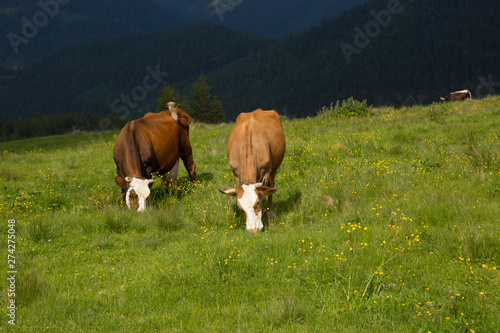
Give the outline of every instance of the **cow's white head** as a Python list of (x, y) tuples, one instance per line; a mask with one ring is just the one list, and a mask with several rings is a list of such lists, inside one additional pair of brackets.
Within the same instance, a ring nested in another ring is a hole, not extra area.
[(119, 186), (127, 189), (125, 195), (125, 201), (129, 209), (130, 208), (137, 208), (137, 212), (144, 212), (146, 209), (146, 200), (151, 192), (150, 188), (155, 181), (155, 179), (148, 179), (141, 177), (125, 177), (124, 181), (123, 183), (123, 178), (119, 177), (115, 179)]
[(262, 183), (252, 183), (246, 182), (235, 188), (227, 186), (225, 186), (225, 191), (219, 190), (221, 193), (230, 195), (236, 197), (238, 206), (241, 209), (246, 220), (246, 229), (249, 231), (254, 233), (263, 229), (262, 216), (262, 199), (263, 195), (268, 196), (274, 194), (277, 190), (276, 188), (272, 187), (263, 186)]

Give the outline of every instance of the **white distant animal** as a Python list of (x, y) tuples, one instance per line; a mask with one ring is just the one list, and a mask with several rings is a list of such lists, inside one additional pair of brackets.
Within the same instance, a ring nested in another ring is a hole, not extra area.
[(441, 102), (450, 101), (460, 100), (471, 99), (471, 95), (470, 91), (466, 90), (460, 90), (462, 91), (458, 91), (450, 93), (448, 96), (444, 98), (440, 97), (440, 100)]

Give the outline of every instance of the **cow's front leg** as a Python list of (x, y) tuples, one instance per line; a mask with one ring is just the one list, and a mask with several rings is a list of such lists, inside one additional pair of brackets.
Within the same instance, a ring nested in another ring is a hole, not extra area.
[(267, 213), (268, 217), (272, 217), (271, 218), (275, 216), (273, 205), (272, 198), (274, 196), (270, 195), (268, 197), (268, 204)]
[[(148, 179), (152, 179), (152, 178), (154, 171), (155, 171), (153, 166), (149, 164), (143, 164), (144, 171), (145, 169), (145, 174), (144, 176)], [(140, 175), (138, 176), (142, 176), (144, 175)]]

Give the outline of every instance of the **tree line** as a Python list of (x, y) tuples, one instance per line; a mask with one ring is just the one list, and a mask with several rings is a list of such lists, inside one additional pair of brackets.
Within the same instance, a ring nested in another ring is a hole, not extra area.
[[(8, 141), (34, 137), (57, 135), (75, 133), (82, 131), (99, 131), (101, 122), (105, 120), (108, 124), (113, 124), (113, 129), (118, 129), (124, 126), (130, 120), (142, 117), (143, 114), (137, 112), (131, 113), (128, 117), (115, 113), (110, 113), (106, 115), (98, 115), (86, 109), (79, 114), (57, 113), (41, 115), (38, 113), (31, 117), (22, 117), (12, 121), (7, 122), (0, 116), (0, 141)], [(181, 108), (189, 114), (195, 120), (206, 123), (217, 123), (224, 122), (224, 112), (220, 102), (217, 97), (211, 94), (211, 88), (208, 84), (204, 75), (201, 75), (198, 80), (192, 85), (192, 89), (188, 96), (182, 94), (168, 83), (164, 85), (157, 103), (157, 113), (165, 110), (168, 102), (173, 101)]]

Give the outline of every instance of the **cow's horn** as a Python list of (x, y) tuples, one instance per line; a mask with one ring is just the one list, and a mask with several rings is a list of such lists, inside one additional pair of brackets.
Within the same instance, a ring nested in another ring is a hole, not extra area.
[(222, 194), (229, 194), (234, 193), (237, 191), (233, 188), (229, 188), (231, 189), (224, 190), (218, 189)]

